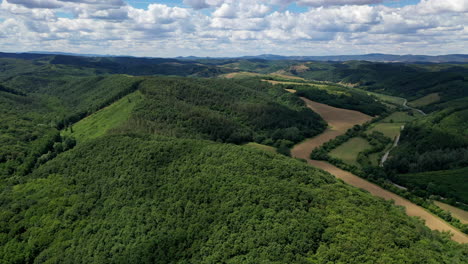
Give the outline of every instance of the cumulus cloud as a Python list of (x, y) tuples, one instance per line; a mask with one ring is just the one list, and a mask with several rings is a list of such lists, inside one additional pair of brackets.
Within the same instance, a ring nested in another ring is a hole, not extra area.
[[(383, 0), (272, 0), (270, 1), (274, 4), (281, 5), (286, 5), (294, 2), (300, 5), (306, 6), (317, 7), (323, 6), (324, 7), (332, 6), (351, 5), (361, 5), (378, 4), (383, 2)], [(399, 1), (397, 0), (391, 0), (394, 1)]]
[[(0, 49), (4, 51), (47, 50), (64, 50), (77, 52), (155, 56), (201, 55), (217, 56), (263, 53), (315, 54), (380, 52), (393, 53), (464, 53), (468, 44), (468, 31), (464, 25), (468, 25), (468, 0), (423, 0), (417, 4), (396, 8), (376, 4), (382, 1), (360, 0), (206, 0), (185, 0), (184, 5), (170, 6), (163, 4), (150, 4), (146, 9), (133, 7), (121, 0), (3, 0), (0, 6)], [(278, 6), (294, 3), (310, 7), (299, 13)], [(59, 17), (59, 12), (73, 14), (69, 17)]]
[(210, 7), (210, 4), (207, 3), (206, 0), (184, 0), (183, 3), (195, 9), (202, 9)]
[(56, 0), (8, 0), (7, 2), (14, 4), (20, 5), (29, 8), (46, 8), (50, 9), (62, 7), (64, 5), (63, 4)]

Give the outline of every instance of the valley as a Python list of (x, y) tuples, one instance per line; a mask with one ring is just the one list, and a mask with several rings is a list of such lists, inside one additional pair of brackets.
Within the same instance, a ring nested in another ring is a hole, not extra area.
[[(463, 135), (464, 101), (452, 101), (445, 92), (417, 92), (413, 97), (382, 90), (363, 87), (355, 77), (335, 80), (336, 74), (346, 67), (384, 67), (379, 64), (207, 59), (198, 61), (167, 59), (74, 57), (62, 55), (38, 55), (22, 58), (0, 58), (1, 147), (0, 152), (0, 263), (154, 263), (409, 263), (463, 263), (467, 262), (465, 226), (456, 219), (464, 215), (448, 206), (439, 208), (431, 202), (436, 198), (459, 207), (464, 195), (463, 148), (457, 136)], [(457, 161), (450, 161), (445, 171), (419, 171), (430, 167), (424, 163), (410, 166), (411, 172), (393, 173), (392, 168), (400, 168), (402, 148), (414, 147), (411, 142), (423, 142), (430, 146), (442, 128), (456, 140), (450, 143)], [(383, 168), (378, 167), (378, 159), (389, 149), (402, 124), (401, 141), (389, 154)], [(420, 106), (427, 116), (404, 107), (404, 97)], [(310, 159), (313, 150), (320, 150), (322, 160)], [(441, 198), (420, 194), (422, 190), (440, 194)], [(311, 67), (319, 68), (322, 75), (311, 72)], [(420, 127), (433, 129), (431, 133), (420, 131)], [(438, 100), (432, 95), (418, 101), (429, 93), (437, 93)]]
[(447, 231), (453, 234), (452, 239), (460, 243), (468, 243), (468, 236), (436, 216), (428, 212), (423, 208), (397, 195), (346, 171), (340, 169), (325, 161), (312, 160), (308, 157), (312, 150), (320, 146), (327, 141), (345, 133), (347, 130), (355, 125), (360, 125), (372, 118), (356, 111), (352, 111), (329, 106), (311, 101), (305, 98), (301, 98), (306, 102), (306, 105), (316, 112), (329, 124), (329, 128), (323, 133), (313, 138), (308, 139), (292, 148), (291, 155), (294, 157), (306, 160), (311, 165), (326, 171), (347, 183), (355, 187), (365, 190), (378, 197), (388, 200), (393, 200), (396, 205), (403, 206), (406, 212), (409, 216), (413, 216), (421, 218), (428, 227), (434, 230)]

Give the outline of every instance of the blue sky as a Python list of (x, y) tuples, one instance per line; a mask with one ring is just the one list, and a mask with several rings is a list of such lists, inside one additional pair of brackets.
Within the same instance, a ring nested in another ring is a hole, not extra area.
[(50, 0), (0, 0), (0, 51), (11, 52), (20, 52), (33, 50), (122, 55), (168, 57), (193, 55), (200, 56), (237, 56), (269, 53), (285, 55), (326, 55), (371, 53), (422, 54), (434, 55), (439, 54), (468, 53), (468, 0), (251, 0)]

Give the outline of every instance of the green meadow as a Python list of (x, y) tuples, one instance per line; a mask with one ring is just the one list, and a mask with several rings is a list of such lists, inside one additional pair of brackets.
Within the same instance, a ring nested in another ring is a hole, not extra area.
[(129, 118), (132, 111), (137, 104), (143, 100), (143, 96), (139, 90), (122, 98), (111, 105), (106, 107), (74, 124), (70, 127), (62, 131), (62, 136), (73, 136), (78, 142), (82, 142), (102, 136), (111, 129), (117, 127), (123, 123)]
[(350, 165), (360, 166), (357, 160), (358, 154), (361, 152), (371, 148), (371, 146), (366, 139), (359, 137), (354, 137), (331, 151), (330, 154), (331, 157), (339, 159)]

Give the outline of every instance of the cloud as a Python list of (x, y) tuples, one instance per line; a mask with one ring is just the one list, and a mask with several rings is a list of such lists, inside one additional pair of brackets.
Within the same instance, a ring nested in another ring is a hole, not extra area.
[[(383, 0), (273, 0), (271, 1), (273, 4), (282, 5), (287, 5), (294, 2), (298, 4), (298, 5), (314, 7), (327, 7), (332, 6), (353, 5), (360, 5), (379, 4), (383, 2)], [(399, 1), (397, 0), (392, 0), (395, 1)]]
[(54, 0), (4, 0), (12, 4), (15, 4), (23, 6), (29, 8), (43, 8), (52, 9), (59, 8), (63, 6), (63, 4), (58, 1)]
[(204, 0), (184, 0), (183, 3), (193, 8), (194, 9), (202, 9), (210, 7), (210, 5)]
[[(375, 52), (398, 53), (464, 53), (468, 44), (468, 31), (464, 25), (468, 25), (468, 0), (423, 0), (417, 4), (396, 8), (375, 4), (382, 1), (358, 0), (347, 1), (337, 0), (325, 1), (317, 0), (185, 0), (182, 6), (170, 6), (162, 4), (150, 4), (146, 9), (133, 7), (120, 0), (53, 0), (47, 1), (3, 0), (0, 5), (0, 51), (54, 50), (89, 53), (106, 53), (152, 56), (198, 55), (205, 56), (232, 56), (261, 53), (274, 53), (302, 55)], [(277, 6), (293, 3), (311, 7), (299, 13)], [(60, 17), (59, 12), (74, 14), (69, 18)]]
[(238, 1), (230, 3), (224, 3), (218, 8), (213, 12), (212, 16), (218, 18), (258, 18), (265, 17), (272, 9), (271, 7), (261, 4), (243, 1)]
[(127, 4), (122, 0), (60, 0), (58, 1), (65, 2), (76, 3), (81, 4), (98, 5), (115, 6), (123, 6)]

